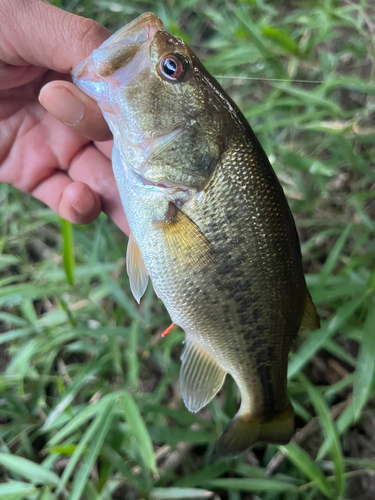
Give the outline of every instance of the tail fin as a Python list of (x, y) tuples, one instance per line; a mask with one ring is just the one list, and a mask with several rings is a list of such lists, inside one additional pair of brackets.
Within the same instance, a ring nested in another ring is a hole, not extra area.
[(253, 417), (248, 413), (236, 414), (230, 422), (220, 438), (218, 444), (218, 453), (221, 455), (235, 456), (244, 451), (259, 441), (277, 444), (285, 444), (289, 442), (294, 432), (294, 412), (290, 403), (286, 410), (285, 410), (269, 420), (264, 417)]

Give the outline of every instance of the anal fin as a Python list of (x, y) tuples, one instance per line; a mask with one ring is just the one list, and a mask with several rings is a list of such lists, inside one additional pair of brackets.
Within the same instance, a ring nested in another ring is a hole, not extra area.
[(144, 293), (147, 287), (149, 277), (147, 269), (144, 263), (143, 258), (140, 251), (138, 246), (131, 232), (130, 234), (128, 243), (126, 259), (127, 271), (129, 277), (131, 290), (137, 302), (140, 303), (140, 300)]
[(181, 393), (185, 404), (189, 411), (196, 412), (206, 405), (216, 394), (221, 388), (225, 380), (226, 372), (208, 353), (195, 342), (186, 336), (186, 342), (184, 350), (181, 357), (182, 363), (180, 374)]
[(303, 315), (299, 331), (300, 332), (304, 330), (314, 330), (320, 328), (320, 321), (315, 307), (312, 301), (311, 296), (309, 292), (306, 287), (305, 298), (305, 302)]

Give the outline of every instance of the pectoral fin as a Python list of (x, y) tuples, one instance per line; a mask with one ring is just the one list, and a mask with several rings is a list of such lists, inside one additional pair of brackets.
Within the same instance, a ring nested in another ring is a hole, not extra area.
[(212, 247), (198, 226), (185, 214), (172, 204), (175, 212), (174, 215), (167, 223), (163, 224), (163, 231), (166, 245), (168, 246), (170, 256), (182, 262), (184, 266), (193, 266), (196, 272), (205, 266), (216, 263), (216, 259)]
[(196, 412), (206, 405), (215, 395), (221, 388), (225, 380), (226, 372), (219, 364), (194, 341), (187, 337), (185, 347), (181, 357), (182, 363), (180, 374), (181, 393), (186, 407), (192, 412)]
[(140, 251), (138, 246), (132, 234), (130, 233), (127, 249), (126, 263), (127, 267), (127, 272), (129, 277), (131, 290), (137, 302), (140, 303), (140, 300), (144, 293), (147, 287), (149, 277), (147, 269), (144, 263), (143, 258)]
[(314, 330), (320, 328), (320, 321), (309, 291), (306, 288), (305, 302), (304, 311), (299, 331), (308, 330)]

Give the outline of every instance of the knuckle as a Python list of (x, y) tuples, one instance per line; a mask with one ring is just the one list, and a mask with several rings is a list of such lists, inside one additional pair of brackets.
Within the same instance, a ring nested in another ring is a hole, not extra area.
[(76, 42), (82, 45), (82, 50), (88, 54), (104, 41), (108, 36), (108, 31), (100, 24), (92, 19), (84, 18), (77, 16), (73, 16), (69, 19), (72, 24), (71, 28), (72, 28)]

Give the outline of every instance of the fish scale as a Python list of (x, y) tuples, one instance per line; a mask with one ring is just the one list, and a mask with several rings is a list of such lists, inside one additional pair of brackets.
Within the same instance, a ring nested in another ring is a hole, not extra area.
[[(203, 208), (199, 202), (187, 203), (184, 208), (186, 214), (195, 221), (219, 256), (222, 251), (221, 264), (217, 269), (212, 269), (212, 273), (218, 286), (224, 285), (233, 295), (229, 303), (233, 303), (237, 317), (242, 328), (242, 336), (237, 335), (239, 349), (254, 348), (254, 341), (257, 337), (256, 332), (263, 334), (266, 329), (271, 330), (265, 339), (259, 339), (258, 358), (268, 345), (284, 341), (285, 333), (289, 333), (290, 343), (298, 332), (303, 308), (303, 297), (304, 285), (298, 252), (293, 259), (283, 259), (283, 254), (278, 254), (277, 249), (285, 239), (287, 219), (283, 219), (271, 236), (263, 231), (262, 226), (268, 222), (263, 212), (263, 224), (252, 223), (262, 209), (269, 211), (273, 204), (267, 203), (265, 207), (254, 199), (262, 195), (255, 181), (244, 185), (241, 168), (247, 173), (250, 181), (257, 177), (257, 173), (251, 171), (252, 163), (247, 160), (252, 155), (239, 147), (235, 149), (236, 155), (228, 155), (217, 168), (217, 174), (208, 188)], [(283, 295), (289, 291), (284, 283), (286, 276), (292, 293), (299, 297), (299, 302), (287, 303), (284, 311), (285, 319), (275, 327), (275, 320), (269, 317), (270, 310), (279, 311), (278, 307), (269, 303), (272, 296), (279, 301), (283, 301)], [(226, 215), (230, 209), (226, 206), (231, 197), (231, 190), (237, 191), (237, 186), (227, 174), (232, 170), (237, 173), (238, 177), (241, 181), (241, 189), (247, 193), (248, 202), (242, 201), (240, 205), (230, 207), (231, 221)], [(274, 188), (279, 199), (274, 202), (275, 207), (273, 211), (290, 213), (283, 196), (276, 183)], [(221, 348), (232, 341), (229, 331), (224, 330), (220, 337)], [(217, 204), (216, 192), (228, 193), (227, 202)], [(294, 240), (290, 242), (293, 247), (299, 245), (294, 231)], [(289, 348), (285, 347), (283, 355), (285, 364)], [(270, 181), (275, 180), (273, 175), (268, 180), (268, 192), (272, 187)], [(276, 219), (272, 216), (272, 225), (277, 225)], [(264, 176), (260, 177), (260, 184), (264, 183)], [(283, 286), (283, 290), (278, 291), (278, 284)], [(272, 273), (268, 272), (271, 265), (274, 269)], [(222, 302), (228, 304), (228, 299), (224, 298)], [(261, 163), (253, 162), (256, 167)], [(232, 257), (227, 261), (228, 253)], [(251, 146), (245, 149), (252, 151)], [(291, 252), (286, 252), (290, 258)], [(257, 319), (254, 323), (254, 314)], [(291, 322), (289, 316), (293, 318)]]
[(258, 441), (286, 443), (294, 432), (294, 413), (287, 395), (287, 360), (293, 341), (301, 328), (317, 328), (319, 321), (304, 280), (298, 236), (285, 196), (267, 157), (243, 115), (186, 44), (165, 32), (161, 21), (149, 12), (124, 27), (72, 71), (73, 81), (85, 92), (97, 101), (114, 135), (113, 169), (131, 232), (127, 253), (127, 264), (131, 288), (138, 302), (150, 278), (157, 294), (164, 303), (174, 323), (180, 326), (186, 333), (180, 376), (182, 398), (190, 411), (197, 411), (208, 403), (221, 388), (228, 373), (232, 376), (241, 392), (241, 406), (218, 442), (220, 453), (235, 455)]

